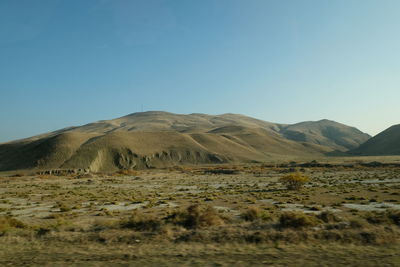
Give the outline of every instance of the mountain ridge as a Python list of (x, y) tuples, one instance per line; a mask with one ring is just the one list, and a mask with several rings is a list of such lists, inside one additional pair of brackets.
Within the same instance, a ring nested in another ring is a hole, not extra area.
[(16, 141), (0, 144), (0, 170), (60, 168), (88, 168), (94, 171), (101, 171), (131, 168), (139, 168), (162, 167), (185, 164), (204, 164), (238, 162), (261, 162), (274, 157), (286, 155), (309, 156), (318, 156), (334, 151), (346, 151), (368, 140), (370, 136), (354, 128), (333, 121), (325, 120), (314, 122), (304, 122), (296, 124), (282, 124), (265, 121), (243, 115), (229, 113), (218, 115), (212, 115), (195, 113), (189, 114), (177, 114), (160, 111), (150, 111), (129, 114), (115, 119), (98, 121), (80, 126), (69, 127)]

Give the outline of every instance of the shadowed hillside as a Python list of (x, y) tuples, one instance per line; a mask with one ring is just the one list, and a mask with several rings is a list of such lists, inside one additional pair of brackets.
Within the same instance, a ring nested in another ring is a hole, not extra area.
[(361, 145), (357, 148), (348, 152), (351, 154), (358, 155), (363, 155), (367, 156), (372, 155), (400, 155), (400, 124), (398, 125), (394, 125), (370, 139)]
[(285, 137), (292, 140), (313, 143), (334, 148), (340, 151), (347, 151), (345, 150), (356, 148), (370, 138), (370, 136), (353, 127), (351, 127), (329, 120), (321, 120), (314, 122), (302, 122), (284, 127), (281, 132)]
[(357, 146), (367, 140), (369, 136), (354, 128), (331, 121), (306, 122), (292, 125), (276, 124), (241, 115), (233, 114), (214, 115), (198, 114), (184, 115), (155, 111), (153, 112), (134, 113), (117, 119), (100, 121), (77, 127), (71, 127), (26, 139), (14, 141), (0, 145), (0, 170), (68, 168), (88, 168), (93, 171), (103, 171), (121, 169), (163, 167), (185, 164), (205, 164), (239, 162), (260, 162), (280, 156), (320, 156), (336, 150), (343, 151)]

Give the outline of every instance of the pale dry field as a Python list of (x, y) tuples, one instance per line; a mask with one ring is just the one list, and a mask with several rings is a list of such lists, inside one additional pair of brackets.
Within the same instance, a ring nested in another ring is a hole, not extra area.
[[(253, 265), (296, 266), (336, 266), (341, 265), (360, 266), (395, 266), (400, 264), (400, 169), (396, 167), (335, 166), (325, 167), (302, 167), (249, 165), (212, 167), (179, 167), (160, 170), (128, 171), (109, 174), (101, 173), (76, 176), (4, 175), (0, 179), (0, 265), (74, 265), (78, 266), (127, 265), (173, 266), (180, 265), (209, 266)], [(277, 179), (294, 170), (310, 177), (311, 181), (299, 191), (288, 191)]]

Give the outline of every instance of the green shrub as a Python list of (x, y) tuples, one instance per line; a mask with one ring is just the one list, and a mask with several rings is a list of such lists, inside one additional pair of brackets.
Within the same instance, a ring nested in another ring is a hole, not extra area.
[(299, 190), (305, 183), (310, 181), (310, 178), (307, 176), (303, 175), (299, 173), (291, 173), (289, 174), (284, 176), (279, 179), (280, 182), (286, 186), (288, 190)]

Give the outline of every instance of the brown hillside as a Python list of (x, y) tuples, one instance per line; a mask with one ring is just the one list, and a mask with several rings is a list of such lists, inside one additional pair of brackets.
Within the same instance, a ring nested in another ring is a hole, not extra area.
[[(22, 140), (15, 141), (0, 145), (0, 170), (68, 168), (88, 168), (94, 171), (103, 171), (121, 169), (159, 167), (187, 164), (201, 164), (264, 161), (280, 155), (303, 156), (319, 156), (335, 150), (344, 150), (348, 147), (361, 143), (367, 139), (367, 135), (353, 128), (331, 121), (310, 122), (294, 125), (286, 125), (267, 122), (241, 115), (231, 114), (215, 115), (197, 114), (183, 115), (164, 112), (145, 112), (132, 114), (120, 118), (87, 124), (79, 127), (72, 127)], [(299, 134), (305, 138), (293, 138), (293, 132)]]

